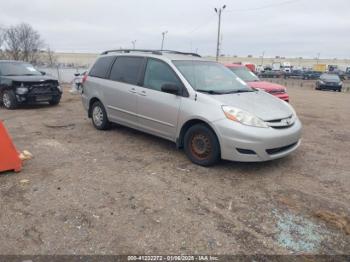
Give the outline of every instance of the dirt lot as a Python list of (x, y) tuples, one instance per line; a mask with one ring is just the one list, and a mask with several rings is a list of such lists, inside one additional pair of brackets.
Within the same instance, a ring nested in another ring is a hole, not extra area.
[[(95, 130), (84, 112), (78, 96), (65, 93), (62, 103), (56, 107), (40, 106), (11, 111), (0, 109), (0, 114), (18, 149), (26, 149), (34, 154), (34, 159), (26, 162), (21, 173), (5, 173), (0, 175), (0, 254), (217, 254), (288, 254), (292, 253), (327, 254), (350, 254), (350, 93), (323, 92), (311, 90), (307, 83), (301, 87), (299, 82), (295, 84), (288, 82), (291, 99), (304, 125), (303, 142), (299, 150), (287, 158), (267, 163), (240, 163), (222, 162), (213, 168), (204, 168), (192, 164), (181, 150), (177, 150), (174, 144), (164, 140), (119, 126), (105, 132)], [(26, 178), (29, 183), (20, 183)]]

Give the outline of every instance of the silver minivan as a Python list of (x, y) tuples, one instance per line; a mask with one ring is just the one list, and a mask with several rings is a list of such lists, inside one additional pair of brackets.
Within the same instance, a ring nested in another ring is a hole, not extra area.
[(287, 156), (300, 146), (302, 125), (291, 105), (263, 91), (252, 89), (231, 71), (219, 63), (203, 59), (197, 54), (168, 51), (136, 50), (113, 50), (102, 53), (86, 74), (83, 80), (82, 100), (85, 108), (95, 127), (100, 130), (107, 129), (112, 122), (127, 126), (175, 142), (179, 148), (184, 148), (185, 153), (191, 161), (199, 165), (208, 166), (215, 164), (219, 159), (247, 162), (267, 161)]

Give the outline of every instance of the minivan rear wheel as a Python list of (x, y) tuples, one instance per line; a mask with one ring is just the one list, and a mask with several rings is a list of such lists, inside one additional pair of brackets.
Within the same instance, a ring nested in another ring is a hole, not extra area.
[(219, 161), (220, 157), (220, 146), (217, 138), (215, 134), (209, 127), (204, 124), (196, 124), (188, 129), (184, 137), (184, 149), (187, 156), (193, 163), (203, 166), (209, 166), (213, 165)]
[(97, 101), (93, 103), (91, 110), (92, 114), (91, 113), (92, 118), (92, 122), (95, 128), (99, 130), (105, 130), (109, 128), (110, 127), (110, 123), (108, 120), (107, 114), (105, 109), (103, 105), (100, 101)]

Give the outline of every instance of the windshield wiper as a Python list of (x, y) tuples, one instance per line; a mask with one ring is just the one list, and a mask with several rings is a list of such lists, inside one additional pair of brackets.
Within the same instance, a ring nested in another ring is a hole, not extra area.
[(214, 94), (222, 94), (224, 93), (213, 90), (209, 90), (197, 89), (196, 91), (205, 93)]
[(254, 90), (244, 89), (237, 89), (239, 90), (234, 90), (223, 93), (226, 94), (230, 94), (239, 93), (254, 92)]

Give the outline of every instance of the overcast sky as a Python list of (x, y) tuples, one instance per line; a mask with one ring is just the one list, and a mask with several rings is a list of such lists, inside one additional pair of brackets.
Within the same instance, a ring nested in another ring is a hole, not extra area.
[(187, 51), (197, 51), (204, 55), (210, 54), (214, 55), (216, 51), (217, 19), (214, 8), (226, 4), (227, 8), (223, 11), (222, 22), (222, 54), (245, 56), (249, 54), (260, 56), (264, 50), (266, 56), (309, 57), (316, 57), (317, 53), (321, 53), (321, 58), (350, 58), (350, 0), (296, 0), (292, 1), (280, 0), (225, 0), (106, 0), (59, 0), (55, 1), (41, 0), (0, 0), (0, 25), (7, 26), (22, 22), (30, 23), (35, 29), (39, 31), (46, 43), (55, 51), (98, 52), (113, 48), (132, 48), (131, 41), (136, 40), (136, 48), (160, 49), (161, 43), (161, 32), (168, 30), (165, 41), (165, 48)]

